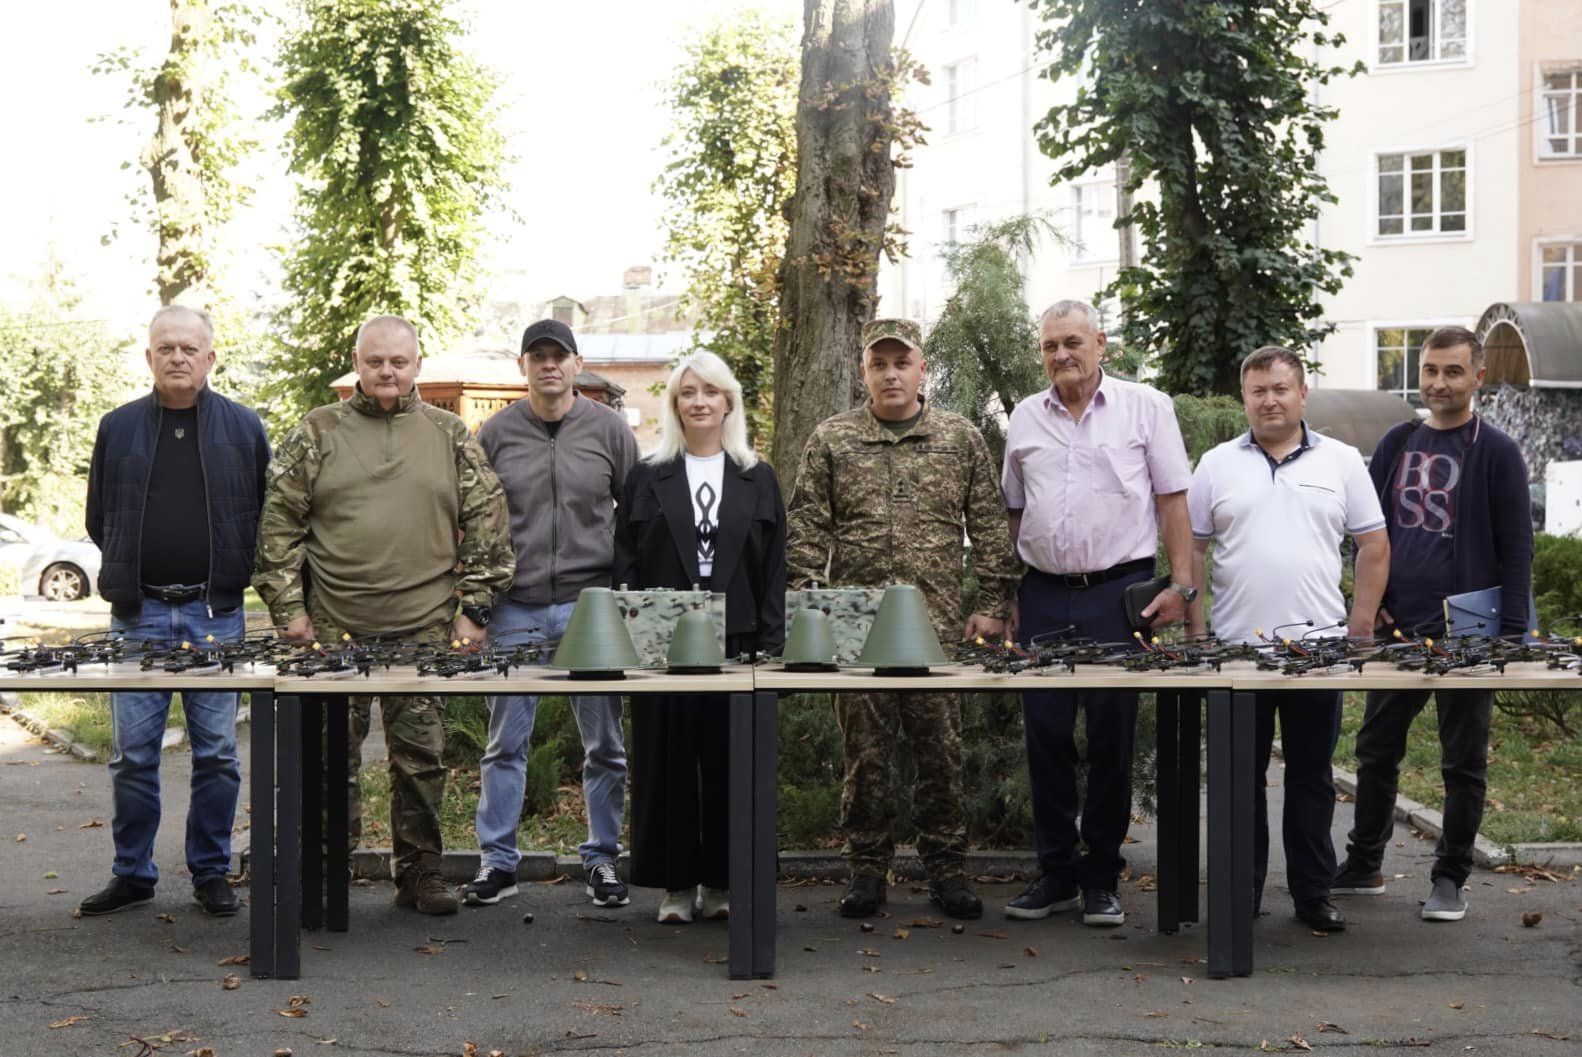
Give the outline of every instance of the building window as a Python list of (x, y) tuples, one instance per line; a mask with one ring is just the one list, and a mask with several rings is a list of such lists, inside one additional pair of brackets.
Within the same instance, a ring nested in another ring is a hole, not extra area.
[(1541, 300), (1547, 302), (1573, 302), (1582, 301), (1582, 242), (1541, 245)]
[(1582, 157), (1582, 131), (1578, 130), (1582, 122), (1582, 70), (1548, 71), (1543, 75), (1543, 89), (1538, 120), (1540, 139), (1540, 153), (1545, 157)]
[(949, 25), (954, 26), (961, 26), (975, 21), (977, 16), (977, 0), (949, 0), (948, 7)]
[(1377, 0), (1378, 24), (1378, 64), (1389, 65), (1464, 60), (1467, 53), (1467, 0)]
[(1422, 345), (1435, 328), (1430, 327), (1375, 328), (1375, 342), (1377, 373), (1377, 388), (1382, 391), (1394, 392), (1411, 402), (1414, 407), (1422, 406), (1418, 388), (1419, 354)]
[(1082, 262), (1112, 260), (1118, 257), (1117, 233), (1113, 227), (1116, 215), (1116, 185), (1114, 180), (1072, 184), (1070, 188), (1072, 200), (1071, 213), (1072, 260)]
[(944, 76), (946, 99), (946, 111), (945, 132), (951, 134), (966, 131), (975, 127), (974, 99), (976, 63), (974, 59), (967, 59), (944, 67)]
[(1377, 235), (1381, 237), (1463, 234), (1467, 229), (1467, 153), (1465, 149), (1383, 154), (1377, 156)]
[(965, 240), (970, 235), (970, 228), (973, 222), (973, 206), (961, 206), (942, 211), (941, 242), (945, 245), (957, 244)]

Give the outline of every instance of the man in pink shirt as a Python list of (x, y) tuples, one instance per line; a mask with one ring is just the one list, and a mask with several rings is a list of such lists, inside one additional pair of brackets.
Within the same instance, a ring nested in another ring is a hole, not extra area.
[[(1039, 329), (1040, 352), (1052, 388), (1021, 401), (1010, 416), (1002, 481), (1013, 540), (1026, 567), (1009, 633), (1021, 641), (1075, 624), (1075, 634), (1108, 642), (1131, 638), (1123, 597), (1126, 587), (1153, 577), (1158, 534), (1162, 532), (1175, 580), (1142, 611), (1154, 627), (1181, 622), (1197, 592), (1191, 577), (1192, 540), (1185, 498), (1192, 474), (1171, 399), (1156, 389), (1105, 374), (1101, 366), (1108, 341), (1093, 307), (1081, 301), (1058, 301), (1042, 314)], [(1009, 918), (1034, 919), (1081, 906), (1085, 925), (1118, 926), (1126, 920), (1116, 892), (1131, 807), (1131, 775), (1138, 695), (1129, 691), (1025, 693), (1023, 707), (1040, 877), (1005, 907)], [(1075, 720), (1079, 703), (1084, 711), (1089, 770), (1079, 832)]]

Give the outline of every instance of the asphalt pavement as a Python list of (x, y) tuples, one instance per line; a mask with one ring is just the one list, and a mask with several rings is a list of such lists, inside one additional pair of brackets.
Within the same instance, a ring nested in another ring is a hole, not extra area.
[[(1470, 882), (1470, 917), (1458, 924), (1427, 924), (1417, 918), (1431, 863), (1431, 845), (1398, 828), (1385, 896), (1342, 901), (1351, 926), (1342, 934), (1318, 937), (1291, 918), (1278, 853), (1256, 934), (1257, 973), (1248, 979), (1208, 980), (1204, 929), (1167, 936), (1155, 932), (1152, 826), (1138, 825), (1121, 894), (1129, 919), (1119, 930), (1084, 929), (1072, 913), (1033, 923), (1007, 921), (998, 909), (1020, 886), (981, 883), (989, 913), (957, 934), (912, 885), (892, 889), (888, 913), (869, 933), (837, 916), (835, 885), (787, 882), (778, 889), (778, 974), (769, 981), (728, 980), (724, 923), (662, 926), (653, 921), (661, 893), (637, 889), (627, 909), (594, 909), (575, 882), (527, 884), (515, 899), (438, 920), (395, 909), (388, 882), (353, 887), (350, 933), (307, 933), (299, 981), (253, 980), (246, 971), (247, 915), (211, 920), (195, 905), (181, 864), (188, 758), (183, 749), (165, 755), (166, 812), (156, 857), (163, 875), (155, 903), (106, 918), (76, 919), (74, 905), (108, 880), (111, 851), (108, 771), (55, 752), (7, 718), (0, 723), (0, 1057), (309, 1054), (453, 1055), (594, 1053), (714, 1055), (1144, 1054), (1174, 1047), (1303, 1052), (1412, 1047), (1448, 1054), (1582, 1054), (1582, 883), (1567, 869), (1556, 882), (1528, 873), (1477, 871)], [(1339, 840), (1351, 821), (1344, 803), (1335, 820)], [(237, 846), (247, 833), (246, 785)], [(1280, 790), (1271, 788), (1271, 816), (1278, 820)]]

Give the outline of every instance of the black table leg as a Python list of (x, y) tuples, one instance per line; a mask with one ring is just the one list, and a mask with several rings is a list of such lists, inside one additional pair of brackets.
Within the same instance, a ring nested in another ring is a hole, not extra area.
[(1231, 933), (1234, 902), (1232, 890), (1233, 818), (1230, 787), (1234, 784), (1232, 748), (1231, 692), (1227, 689), (1209, 690), (1207, 707), (1208, 797), (1208, 969), (1210, 977), (1221, 978), (1231, 975), (1233, 962)]
[(728, 923), (728, 972), (731, 979), (747, 979), (753, 976), (754, 937), (753, 828), (755, 816), (753, 797), (754, 743), (754, 696), (750, 692), (730, 694), (730, 759), (729, 782), (730, 797), (729, 876), (732, 907)]
[(759, 978), (772, 978), (775, 971), (776, 928), (778, 693), (756, 692), (753, 696), (753, 781), (754, 785), (752, 839), (752, 975)]
[(349, 698), (345, 695), (324, 698), (327, 729), (325, 779), (324, 785), (327, 814), (326, 840), (327, 846), (327, 901), (326, 926), (331, 931), (344, 932), (349, 930), (349, 804), (347, 795), (349, 738)]
[(317, 929), (323, 926), (323, 820), (322, 805), (324, 794), (322, 785), (323, 769), (321, 764), (324, 738), (322, 698), (315, 694), (301, 697), (301, 772), (303, 784), (302, 815), (302, 926), (306, 929)]
[(275, 933), (276, 977), (295, 980), (300, 974), (301, 848), (301, 803), (302, 781), (299, 753), (293, 750), (301, 744), (302, 733), (300, 699), (290, 694), (277, 697), (278, 731), (277, 740), (282, 749), (278, 757), (276, 928)]
[(1179, 930), (1180, 888), (1183, 884), (1180, 855), (1183, 806), (1179, 801), (1182, 754), (1179, 725), (1180, 693), (1173, 689), (1161, 689), (1156, 694), (1156, 733), (1157, 865), (1156, 869), (1158, 924), (1159, 932), (1173, 934)]
[(273, 691), (251, 691), (251, 737), (249, 759), (250, 805), (250, 921), (249, 972), (252, 977), (266, 978), (275, 975), (276, 886), (275, 881), (275, 696)]
[(1177, 921), (1197, 924), (1199, 918), (1200, 829), (1202, 698), (1201, 690), (1183, 694), (1179, 701), (1178, 752), (1178, 816), (1181, 838), (1177, 843), (1179, 875)]
[(1255, 696), (1247, 691), (1232, 694), (1232, 735), (1231, 756), (1233, 849), (1232, 858), (1232, 972), (1240, 977), (1253, 972), (1254, 832), (1255, 751)]

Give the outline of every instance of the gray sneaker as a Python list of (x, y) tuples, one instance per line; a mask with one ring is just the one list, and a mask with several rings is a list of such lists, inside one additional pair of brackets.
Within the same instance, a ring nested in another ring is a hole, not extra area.
[(1431, 891), (1421, 910), (1421, 918), (1426, 921), (1460, 921), (1466, 916), (1467, 904), (1460, 885), (1448, 878), (1441, 877), (1434, 880)]

